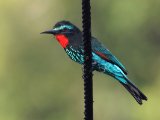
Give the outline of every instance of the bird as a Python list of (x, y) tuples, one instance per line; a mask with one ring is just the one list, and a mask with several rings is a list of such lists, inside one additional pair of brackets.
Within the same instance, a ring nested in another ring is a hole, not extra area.
[[(138, 87), (128, 79), (127, 74), (128, 73), (126, 69), (120, 61), (103, 45), (99, 40), (94, 37), (91, 37), (91, 41), (92, 65), (92, 71), (96, 71), (101, 72), (110, 76), (114, 78), (128, 90), (128, 91), (140, 105), (142, 105), (142, 101), (145, 100), (147, 101), (147, 97), (138, 89)], [(82, 65), (83, 65), (84, 61), (84, 49), (82, 37), (83, 35), (82, 31), (75, 25), (69, 21), (63, 20), (56, 23), (51, 30), (48, 30), (41, 33), (42, 34), (51, 34), (56, 37), (55, 38), (60, 44), (65, 51), (68, 56), (74, 61)]]

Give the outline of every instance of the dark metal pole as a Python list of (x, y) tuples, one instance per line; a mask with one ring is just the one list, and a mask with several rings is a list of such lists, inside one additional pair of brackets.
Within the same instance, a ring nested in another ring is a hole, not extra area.
[(83, 34), (84, 51), (84, 66), (83, 71), (84, 87), (84, 102), (85, 106), (84, 111), (85, 116), (84, 119), (87, 120), (93, 120), (93, 89), (92, 72), (92, 58), (91, 41), (91, 15), (90, 8), (91, 10), (90, 4), (90, 0), (82, 0), (82, 12)]

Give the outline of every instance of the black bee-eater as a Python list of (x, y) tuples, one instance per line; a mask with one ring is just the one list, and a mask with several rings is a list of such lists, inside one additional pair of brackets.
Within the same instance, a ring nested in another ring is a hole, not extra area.
[[(92, 69), (97, 71), (102, 72), (113, 77), (126, 88), (139, 104), (142, 104), (142, 100), (147, 100), (147, 97), (130, 81), (127, 76), (127, 72), (125, 68), (119, 60), (98, 40), (94, 37), (91, 38), (92, 52)], [(68, 56), (74, 61), (80, 64), (83, 64), (84, 62), (84, 56), (83, 51), (84, 53), (82, 37), (82, 33), (79, 28), (75, 26), (75, 25), (68, 21), (61, 21), (57, 23), (56, 23), (53, 29), (43, 32), (41, 33), (46, 34), (50, 34), (54, 35), (57, 40), (64, 49)]]

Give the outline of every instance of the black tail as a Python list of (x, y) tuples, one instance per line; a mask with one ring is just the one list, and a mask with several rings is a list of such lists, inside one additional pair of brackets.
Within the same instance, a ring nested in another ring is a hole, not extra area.
[(142, 104), (142, 100), (147, 100), (147, 98), (135, 85), (128, 80), (127, 79), (127, 83), (126, 84), (121, 82), (120, 82), (130, 93), (141, 106)]

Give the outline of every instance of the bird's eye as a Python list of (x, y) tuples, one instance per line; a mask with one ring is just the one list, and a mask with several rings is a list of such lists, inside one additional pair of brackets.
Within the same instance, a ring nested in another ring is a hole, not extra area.
[(66, 32), (70, 30), (66, 28), (65, 28), (64, 27), (63, 32)]
[(69, 29), (67, 28), (62, 29), (65, 31), (66, 31)]
[(67, 31), (67, 28), (64, 28), (63, 31)]

